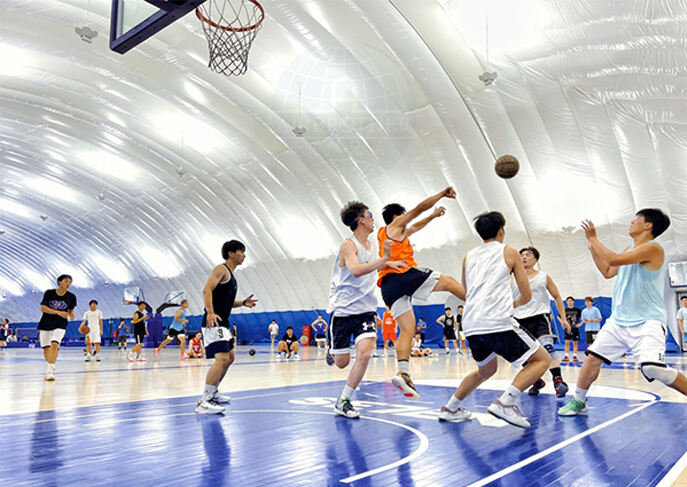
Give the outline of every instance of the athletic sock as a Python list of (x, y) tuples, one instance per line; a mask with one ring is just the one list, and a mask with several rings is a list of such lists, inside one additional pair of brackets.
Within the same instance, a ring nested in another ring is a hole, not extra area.
[(500, 401), (505, 405), (511, 405), (516, 404), (522, 392), (511, 384), (507, 388), (501, 396)]
[(210, 400), (216, 394), (217, 390), (217, 386), (213, 385), (205, 384), (205, 386), (203, 396), (203, 400)]
[(574, 397), (580, 401), (584, 403), (586, 402), (586, 396), (588, 391), (585, 389), (583, 389), (578, 386), (576, 386)]
[(409, 373), (409, 362), (406, 358), (405, 360), (398, 360), (398, 368), (400, 372), (401, 372)]
[(458, 399), (455, 395), (451, 395), (450, 399), (449, 400), (446, 404), (446, 408), (447, 408), (452, 411), (455, 411), (462, 406), (462, 400)]
[(562, 378), (561, 368), (559, 367), (555, 367), (550, 369), (550, 372), (553, 378), (554, 379), (558, 378)]
[(350, 399), (352, 396), (355, 390), (356, 389), (352, 388), (346, 384), (343, 389), (343, 391), (340, 397), (341, 400)]

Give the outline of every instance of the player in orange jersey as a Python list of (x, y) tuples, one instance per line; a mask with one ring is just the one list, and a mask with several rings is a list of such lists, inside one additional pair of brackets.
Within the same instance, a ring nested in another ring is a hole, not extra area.
[(408, 238), (425, 227), (429, 222), (445, 213), (445, 208), (437, 207), (427, 218), (411, 223), (423, 213), (429, 210), (443, 198), (455, 199), (456, 193), (452, 187), (448, 187), (442, 191), (424, 200), (410, 211), (406, 212), (404, 207), (396, 203), (390, 204), (385, 207), (382, 214), (386, 226), (379, 229), (378, 234), (379, 248), (383, 247), (384, 240), (393, 240), (390, 260), (404, 262), (408, 267), (399, 269), (383, 268), (378, 271), (378, 281), (384, 302), (389, 308), (401, 331), (395, 346), (399, 372), (391, 381), (407, 398), (419, 398), (409, 374), (409, 359), (413, 336), (415, 331), (415, 317), (412, 306), (412, 298), (426, 300), (432, 292), (449, 291), (463, 301), (466, 293), (463, 285), (450, 276), (443, 275), (430, 269), (419, 269), (414, 259), (414, 252)]

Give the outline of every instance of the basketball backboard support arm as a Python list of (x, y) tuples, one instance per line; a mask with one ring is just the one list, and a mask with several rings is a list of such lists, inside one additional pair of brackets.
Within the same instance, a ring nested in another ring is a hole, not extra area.
[(153, 13), (134, 26), (127, 29), (124, 24), (127, 4), (135, 3), (131, 0), (112, 0), (110, 39), (110, 49), (121, 54), (127, 52), (180, 18), (184, 16), (207, 0), (140, 0), (150, 5), (154, 9)]

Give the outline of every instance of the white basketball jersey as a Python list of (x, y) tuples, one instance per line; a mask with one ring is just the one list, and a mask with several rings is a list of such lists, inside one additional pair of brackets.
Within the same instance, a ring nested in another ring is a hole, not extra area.
[(463, 315), (462, 325), (465, 336), (477, 335), (512, 330), (514, 325), (510, 270), (505, 261), (504, 254), (505, 244), (497, 241), (492, 241), (473, 249), (466, 255), (465, 266), (466, 302)]
[[(376, 311), (377, 301), (375, 294), (377, 273), (373, 272), (359, 277), (353, 276), (346, 266), (339, 267), (340, 256), (337, 255), (334, 265), (327, 311), (330, 315), (339, 316), (348, 316)], [(373, 245), (367, 251), (354, 236), (350, 240), (356, 245), (358, 261), (362, 264), (375, 260), (375, 253)]]
[[(551, 311), (549, 296), (547, 289), (547, 275), (540, 271), (533, 277), (529, 281), (532, 295), (532, 299), (524, 305), (514, 309), (514, 316), (517, 318), (524, 318), (544, 314), (549, 314)], [(517, 284), (513, 280), (513, 300), (515, 301), (520, 295), (519, 289), (517, 288)]]

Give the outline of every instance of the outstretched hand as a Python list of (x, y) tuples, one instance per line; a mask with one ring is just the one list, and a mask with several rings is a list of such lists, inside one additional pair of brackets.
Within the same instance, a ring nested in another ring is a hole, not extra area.
[(456, 193), (453, 187), (449, 186), (443, 191), (442, 197), (450, 198), (455, 199), (456, 197)]
[(589, 240), (593, 238), (597, 238), (596, 228), (591, 220), (584, 220), (581, 224), (581, 226), (585, 233), (585, 237)]
[(444, 207), (438, 206), (440, 207), (435, 208), (435, 209), (432, 215), (434, 218), (439, 217), (444, 215), (446, 211)]
[(254, 294), (251, 294), (251, 295), (244, 299), (243, 302), (244, 306), (251, 308), (255, 307), (258, 301), (258, 299), (254, 297)]

